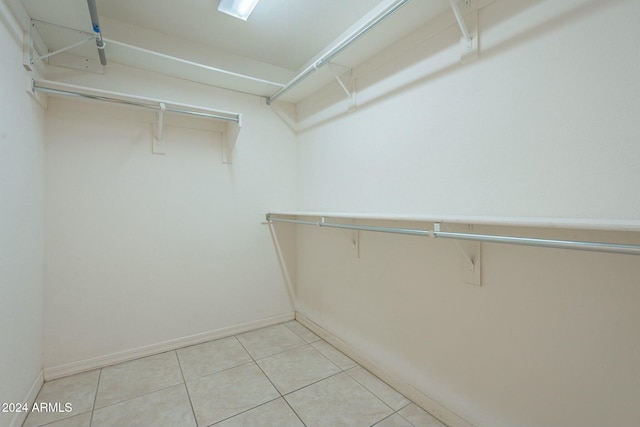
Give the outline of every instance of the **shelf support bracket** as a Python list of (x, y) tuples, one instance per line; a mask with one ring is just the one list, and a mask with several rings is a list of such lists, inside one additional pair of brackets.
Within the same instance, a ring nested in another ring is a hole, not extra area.
[(157, 128), (155, 136), (153, 140), (153, 144), (152, 149), (153, 154), (166, 154), (166, 147), (164, 137), (164, 116), (166, 109), (165, 103), (160, 103), (160, 110), (158, 111), (158, 115)]
[[(478, 14), (477, 10), (463, 16), (456, 0), (450, 0), (450, 4), (458, 24), (462, 33), (461, 42), (461, 61), (464, 63), (477, 58), (479, 56), (478, 49)], [(471, 0), (463, 0), (465, 8), (469, 9)]]
[(31, 72), (33, 69), (33, 41), (31, 31), (25, 31), (23, 34), (23, 66), (25, 70)]
[[(26, 86), (26, 93), (33, 98), (43, 109), (47, 109), (48, 102), (46, 94), (37, 93), (34, 88), (35, 84), (33, 76), (42, 72), (42, 61), (34, 62), (34, 51), (37, 55), (36, 45), (42, 46), (44, 45), (40, 38), (36, 39), (34, 38), (35, 30), (33, 22), (30, 22), (29, 30), (23, 32), (23, 41), (22, 45), (23, 55), (23, 68), (27, 71)], [(42, 43), (36, 43), (38, 39)]]
[[(75, 48), (96, 40), (94, 34), (35, 19), (31, 19), (30, 30), (30, 42), (29, 61), (31, 67), (40, 66), (46, 63), (67, 68), (96, 73), (101, 74), (104, 72), (104, 66), (97, 60), (80, 56), (76, 54), (67, 53)], [(67, 35), (74, 38), (82, 37), (82, 39), (72, 44), (53, 51), (49, 51), (38, 30), (37, 25), (55, 28), (62, 31)], [(23, 63), (27, 69), (27, 61), (26, 57)]]
[[(482, 284), (481, 277), (482, 258), (481, 255), (481, 242), (477, 241), (469, 241), (461, 242), (458, 240), (454, 240), (456, 246), (461, 256), (461, 270), (462, 280), (467, 283), (479, 286)], [(441, 230), (441, 223), (434, 223), (434, 229), (431, 235), (436, 238)], [(467, 225), (471, 229), (473, 225)]]
[(50, 52), (44, 55), (38, 57), (39, 60), (43, 60), (58, 54), (82, 45), (94, 40), (94, 38), (88, 38), (86, 39), (78, 42), (57, 50), (53, 51)]
[(357, 259), (360, 259), (360, 230), (354, 230), (354, 234), (352, 243), (355, 251), (355, 255)]
[(238, 116), (238, 121), (233, 121), (227, 122), (225, 129), (223, 132), (222, 163), (225, 164), (232, 164), (232, 154), (236, 144), (237, 140), (242, 124), (242, 116), (240, 113)]
[[(334, 63), (328, 63), (330, 69), (336, 80), (346, 95), (349, 103), (348, 107), (348, 111), (353, 111), (356, 107), (356, 96), (355, 89), (350, 90), (340, 77), (338, 72), (336, 71)], [(350, 77), (353, 69), (341, 66), (340, 67), (349, 71)], [(349, 86), (353, 86), (353, 79), (351, 77)]]

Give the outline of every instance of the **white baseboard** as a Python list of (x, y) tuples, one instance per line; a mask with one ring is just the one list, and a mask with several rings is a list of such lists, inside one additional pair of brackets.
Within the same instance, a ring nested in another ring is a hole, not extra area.
[[(44, 375), (41, 369), (38, 374), (34, 380), (26, 396), (21, 403), (27, 403), (30, 409), (33, 405), (41, 388), (44, 383)], [(29, 412), (16, 412), (12, 420), (9, 425), (11, 427), (20, 427), (24, 422)]]
[(296, 312), (296, 319), (313, 332), (381, 379), (399, 392), (438, 419), (450, 427), (472, 427), (474, 426), (401, 379), (392, 374), (389, 370), (378, 364), (352, 346), (326, 330), (299, 312)]
[(170, 340), (133, 349), (52, 367), (44, 369), (44, 379), (48, 381), (54, 379), (92, 370), (168, 351), (217, 339), (292, 320), (295, 318), (295, 313), (292, 312), (242, 324)]

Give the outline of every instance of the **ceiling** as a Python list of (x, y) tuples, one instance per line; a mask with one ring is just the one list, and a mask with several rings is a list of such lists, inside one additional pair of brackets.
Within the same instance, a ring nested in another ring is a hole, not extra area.
[(189, 40), (214, 46), (246, 57), (292, 70), (300, 68), (316, 53), (323, 49), (351, 25), (376, 6), (382, 0), (262, 0), (256, 7), (248, 21), (243, 21), (217, 11), (218, 0), (159, 1), (155, 0), (97, 0), (100, 14), (110, 18)]
[[(277, 91), (277, 85), (255, 81), (245, 81), (236, 77), (178, 63), (126, 46), (130, 45), (196, 62), (205, 66), (219, 68), (282, 84), (286, 83), (338, 38), (369, 18), (374, 13), (389, 4), (392, 0), (261, 0), (247, 22), (217, 12), (218, 0), (96, 0), (103, 37), (126, 44), (107, 43), (106, 53), (108, 61), (161, 72), (178, 77), (263, 96), (267, 96)], [(429, 20), (449, 9), (448, 0), (413, 0), (335, 60), (339, 64), (351, 67), (414, 30)], [(91, 32), (91, 24), (86, 0), (20, 0), (31, 18), (73, 29)], [(64, 48), (87, 36), (73, 31), (44, 24), (36, 25), (48, 51)], [(314, 77), (310, 83), (281, 99), (295, 102), (332, 81), (333, 75)], [(64, 53), (97, 59), (95, 45), (88, 43)]]

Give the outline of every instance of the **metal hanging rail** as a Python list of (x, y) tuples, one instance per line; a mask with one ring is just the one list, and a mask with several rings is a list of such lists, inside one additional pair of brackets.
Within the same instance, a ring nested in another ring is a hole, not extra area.
[(101, 64), (104, 66), (107, 64), (106, 56), (104, 51), (105, 47), (100, 27), (97, 8), (95, 0), (87, 0), (90, 15), (92, 23), (92, 27), (95, 34), (95, 38), (99, 56)]
[[(277, 82), (248, 75), (204, 64), (140, 47), (105, 37), (99, 32), (90, 33), (85, 31), (67, 27), (49, 22), (31, 18), (31, 22), (36, 24), (64, 30), (76, 33), (85, 38), (75, 43), (39, 56), (35, 56), (36, 59), (43, 60), (59, 54), (73, 49), (77, 47), (95, 40), (97, 45), (101, 64), (106, 66), (105, 48), (107, 44), (136, 52), (142, 54), (142, 56), (148, 55), (163, 60), (171, 61), (176, 63), (206, 71), (218, 73), (228, 76), (278, 88), (285, 87), (283, 83)], [(92, 27), (99, 30), (99, 23), (94, 23), (92, 13)]]
[(127, 49), (134, 50), (143, 54), (151, 55), (160, 58), (165, 59), (204, 70), (211, 71), (255, 82), (278, 87), (283, 87), (284, 84), (243, 74), (203, 64), (177, 57), (150, 50), (108, 38), (103, 39), (111, 45), (120, 46)]
[[(240, 114), (236, 113), (217, 111), (205, 108), (142, 97), (81, 87), (73, 85), (69, 85), (53, 82), (32, 80), (32, 91), (36, 91), (51, 94), (86, 98), (105, 102), (128, 105), (158, 110), (162, 110), (162, 104), (165, 104), (165, 111), (175, 113), (234, 122), (240, 123)], [(53, 87), (51, 86), (57, 86), (62, 88)]]
[(388, 227), (372, 226), (367, 226), (352, 224), (346, 224), (326, 222), (323, 217), (321, 221), (310, 221), (280, 218), (273, 218), (270, 213), (266, 215), (267, 222), (277, 222), (290, 223), (323, 227), (347, 229), (378, 232), (423, 236), (427, 237), (431, 234), (429, 230), (411, 229)]
[(269, 105), (308, 77), (346, 49), (352, 44), (394, 13), (411, 0), (396, 0), (390, 6), (386, 8), (373, 18), (344, 39), (297, 75), (289, 82), (271, 96), (267, 98), (266, 103)]
[(267, 222), (278, 222), (325, 227), (391, 233), (429, 237), (497, 243), (522, 245), (575, 250), (634, 255), (640, 255), (640, 245), (636, 245), (612, 243), (560, 240), (521, 237), (450, 232), (440, 231), (440, 223), (434, 223), (434, 229), (432, 230), (386, 227), (326, 222), (324, 217), (319, 221), (313, 221), (273, 217), (269, 212), (266, 217)]

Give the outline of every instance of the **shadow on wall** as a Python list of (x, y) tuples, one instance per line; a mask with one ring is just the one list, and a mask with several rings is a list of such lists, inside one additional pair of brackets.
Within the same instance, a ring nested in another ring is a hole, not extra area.
[[(460, 31), (456, 23), (433, 35), (429, 23), (405, 39), (382, 51), (375, 57), (365, 62), (352, 70), (352, 86), (356, 88), (356, 101), (354, 106), (337, 83), (332, 84), (319, 91), (309, 99), (297, 104), (295, 113), (298, 118), (296, 132), (309, 131), (348, 114), (357, 108), (370, 106), (456, 71), (469, 65), (460, 62)], [(479, 17), (478, 29), (480, 34), (479, 47), (479, 60), (501, 54), (543, 34), (555, 31), (573, 21), (579, 20), (610, 7), (623, 0), (602, 1), (588, 0), (578, 4), (555, 2), (557, 8), (552, 15), (538, 14), (539, 18), (530, 22), (528, 26), (509, 28), (509, 33), (507, 37), (489, 46), (483, 46), (483, 32), (503, 24), (545, 2), (544, 0), (532, 0), (512, 1), (499, 0), (478, 11)], [(292, 113), (278, 112), (280, 116)], [(443, 15), (435, 20), (443, 19)]]
[(288, 294), (292, 305), (295, 311), (297, 311), (296, 302), (296, 227), (282, 223), (278, 224), (271, 222), (267, 222), (274, 247), (278, 260), (282, 275), (287, 287)]
[[(361, 232), (358, 252), (353, 249), (350, 230), (276, 223), (271, 230), (283, 270), (298, 281), (291, 284), (296, 297), (296, 311), (315, 323), (400, 382), (416, 392), (410, 397), (431, 413), (432, 405), (444, 407), (470, 423), (447, 423), (452, 426), (487, 425), (556, 425), (571, 426), (604, 424), (631, 426), (639, 414), (636, 402), (640, 392), (636, 359), (640, 321), (638, 313), (640, 265), (638, 256), (600, 253), (488, 243), (482, 245), (482, 287), (472, 286), (462, 281), (460, 252), (453, 241), (385, 233)], [(639, 232), (475, 225), (473, 233), (571, 240), (640, 244)], [(429, 223), (356, 220), (357, 224), (429, 229)], [(463, 224), (451, 224), (451, 231), (464, 231)]]

